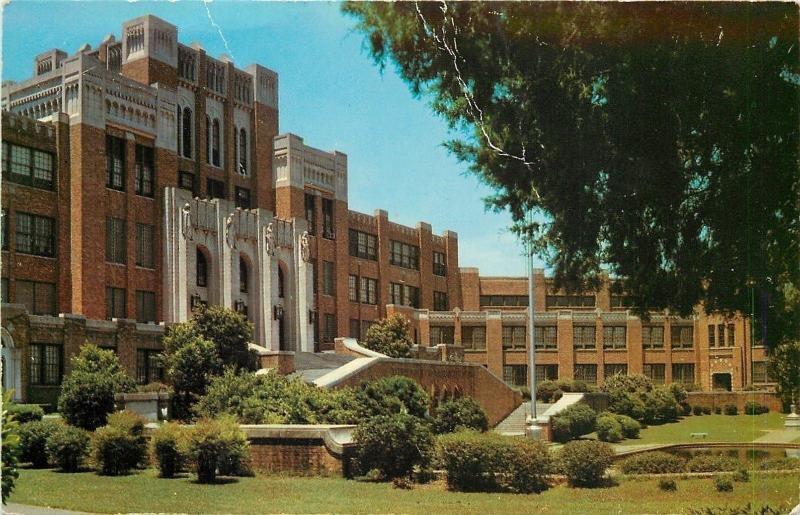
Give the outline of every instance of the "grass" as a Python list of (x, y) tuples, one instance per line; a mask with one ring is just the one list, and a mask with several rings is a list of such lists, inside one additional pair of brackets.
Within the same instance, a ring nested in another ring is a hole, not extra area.
[(778, 430), (783, 429), (784, 414), (772, 412), (767, 414), (757, 415), (710, 415), (688, 416), (683, 418), (678, 422), (652, 426), (642, 429), (639, 439), (624, 440), (621, 445), (684, 443), (698, 443), (704, 440), (697, 438), (691, 438), (690, 433), (703, 432), (708, 434), (704, 441), (714, 442), (750, 442), (763, 435), (769, 430)]
[(314, 478), (267, 476), (240, 478), (226, 484), (204, 485), (195, 483), (192, 478), (160, 479), (152, 469), (121, 477), (103, 477), (91, 472), (69, 474), (48, 470), (23, 469), (9, 502), (101, 513), (134, 512), (238, 513), (289, 512), (402, 513), (452, 513), (461, 515), (469, 513), (562, 513), (566, 514), (641, 513), (668, 513), (685, 512), (690, 508), (714, 506), (742, 506), (748, 503), (786, 507), (797, 501), (797, 478), (785, 475), (754, 475), (750, 483), (736, 483), (732, 493), (718, 494), (711, 479), (679, 479), (677, 492), (661, 492), (657, 480), (623, 480), (615, 486), (593, 489), (575, 489), (560, 485), (538, 495), (459, 493), (446, 491), (441, 483), (415, 486), (412, 491), (395, 489), (389, 484), (364, 483), (337, 478)]

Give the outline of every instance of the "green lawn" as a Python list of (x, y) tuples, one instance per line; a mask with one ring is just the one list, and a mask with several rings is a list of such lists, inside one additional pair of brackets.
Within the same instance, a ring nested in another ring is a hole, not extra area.
[(311, 513), (315, 512), (376, 513), (394, 512), (435, 514), (444, 513), (464, 514), (471, 513), (563, 513), (567, 514), (638, 513), (674, 513), (701, 506), (741, 506), (749, 502), (785, 507), (797, 501), (797, 479), (787, 475), (754, 475), (751, 483), (736, 483), (733, 493), (716, 493), (711, 479), (679, 479), (677, 492), (660, 492), (655, 480), (623, 480), (616, 486), (594, 489), (575, 489), (560, 485), (540, 495), (489, 494), (465, 494), (445, 491), (441, 483), (419, 486), (411, 490), (398, 490), (387, 484), (363, 483), (336, 478), (311, 478), (264, 476), (242, 478), (227, 484), (205, 485), (196, 484), (190, 478), (160, 479), (150, 470), (123, 477), (103, 477), (90, 472), (69, 474), (46, 470), (23, 469), (10, 502), (102, 513), (128, 512), (245, 513)]
[(639, 439), (624, 440), (621, 445), (702, 442), (702, 439), (691, 438), (690, 433), (701, 432), (709, 433), (705, 441), (716, 442), (750, 442), (765, 434), (767, 430), (778, 430), (783, 428), (784, 415), (772, 412), (767, 414), (757, 415), (737, 415), (733, 416), (723, 415), (710, 415), (688, 416), (675, 423), (647, 427), (641, 431)]

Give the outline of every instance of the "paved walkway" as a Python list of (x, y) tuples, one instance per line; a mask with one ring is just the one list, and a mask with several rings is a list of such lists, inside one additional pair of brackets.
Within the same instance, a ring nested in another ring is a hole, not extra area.
[(2, 513), (10, 515), (84, 515), (84, 512), (79, 512), (56, 509), (44, 507), (26, 505), (14, 503), (9, 503), (2, 507)]
[(778, 430), (771, 430), (764, 435), (754, 440), (754, 443), (791, 443), (796, 439), (800, 438), (800, 432), (796, 429), (782, 429)]

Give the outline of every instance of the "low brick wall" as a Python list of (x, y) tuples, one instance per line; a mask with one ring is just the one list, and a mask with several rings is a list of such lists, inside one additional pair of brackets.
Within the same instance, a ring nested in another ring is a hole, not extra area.
[(737, 406), (738, 411), (742, 413), (747, 402), (754, 401), (767, 406), (772, 411), (779, 411), (783, 408), (780, 399), (774, 392), (756, 391), (741, 391), (739, 392), (689, 392), (687, 398), (688, 403), (693, 406), (697, 405), (713, 409), (716, 407), (724, 408), (725, 405), (730, 404)]

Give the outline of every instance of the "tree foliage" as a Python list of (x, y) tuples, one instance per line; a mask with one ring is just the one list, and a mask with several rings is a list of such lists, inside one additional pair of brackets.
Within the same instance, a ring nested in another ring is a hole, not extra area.
[(791, 402), (800, 403), (800, 340), (788, 340), (781, 342), (770, 354), (769, 365), (769, 377), (776, 382), (776, 390), (785, 406), (789, 406)]
[(429, 99), (433, 111), (449, 123), (456, 138), (446, 146), (496, 193), (486, 200), (489, 208), (511, 211), (515, 229), (553, 269), (557, 285), (573, 290), (599, 286), (603, 272), (620, 279), (613, 287), (630, 295), (639, 313), (666, 308), (686, 315), (701, 303), (710, 311), (770, 312), (772, 334), (794, 334), (800, 317), (798, 247), (800, 241), (798, 161), (798, 11), (793, 4), (670, 3), (430, 2), (367, 3), (347, 2), (343, 11), (355, 17), (368, 51), (381, 68), (391, 62), (416, 95)]
[(9, 412), (8, 407), (12, 405), (12, 390), (4, 390), (3, 394), (2, 411), (2, 448), (0, 448), (0, 455), (2, 483), (1, 494), (2, 492), (2, 504), (5, 505), (8, 497), (13, 491), (15, 486), (15, 482), (19, 474), (17, 469), (20, 456), (20, 447), (19, 426), (12, 413)]
[(367, 348), (394, 358), (401, 358), (408, 357), (413, 341), (411, 337), (410, 324), (407, 318), (399, 314), (394, 314), (371, 325), (364, 338), (363, 345)]

